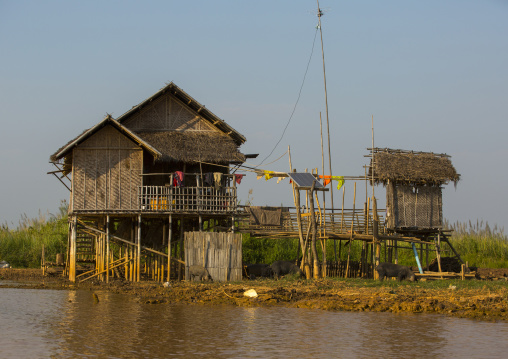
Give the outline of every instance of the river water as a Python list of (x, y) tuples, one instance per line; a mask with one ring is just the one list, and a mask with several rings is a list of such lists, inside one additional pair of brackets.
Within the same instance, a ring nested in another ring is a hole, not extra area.
[(198, 357), (217, 358), (389, 358), (504, 358), (508, 352), (508, 323), (491, 323), (433, 315), (417, 315), (382, 313), (331, 312), (316, 310), (281, 308), (249, 308), (226, 306), (150, 304), (140, 303), (135, 297), (107, 292), (98, 292), (99, 302), (95, 301), (91, 291), (41, 290), (13, 288), (0, 288), (0, 358), (169, 358), (173, 357), (192, 358)]

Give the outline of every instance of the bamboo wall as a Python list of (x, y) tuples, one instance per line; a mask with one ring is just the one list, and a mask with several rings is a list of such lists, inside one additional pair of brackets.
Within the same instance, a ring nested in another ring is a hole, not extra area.
[(132, 116), (124, 125), (135, 132), (161, 130), (169, 130), (182, 131), (186, 130), (205, 131), (217, 131), (213, 127), (185, 105), (178, 100), (172, 97), (168, 94), (167, 96), (162, 96), (157, 99), (148, 105), (143, 107), (140, 111)]
[(406, 228), (410, 227), (427, 228), (438, 228), (442, 227), (442, 194), (441, 187), (434, 186), (395, 185), (391, 183), (386, 187), (388, 228)]
[(138, 186), (142, 185), (141, 175), (142, 171), (142, 149), (111, 126), (106, 126), (74, 149), (72, 188), (72, 210), (123, 210), (138, 209), (138, 201), (137, 194)]
[(242, 236), (240, 233), (212, 232), (185, 232), (185, 251), (186, 279), (189, 280), (188, 268), (192, 265), (199, 265), (205, 267), (214, 281), (242, 281)]

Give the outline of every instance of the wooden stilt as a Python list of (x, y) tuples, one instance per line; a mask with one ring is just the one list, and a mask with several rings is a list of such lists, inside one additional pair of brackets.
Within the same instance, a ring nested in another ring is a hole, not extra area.
[(109, 283), (109, 279), (110, 271), (109, 273), (110, 257), (110, 217), (108, 214), (106, 217), (106, 271), (106, 283)]
[(69, 259), (69, 280), (72, 282), (76, 282), (76, 248), (77, 226), (77, 220), (76, 216), (72, 216), (71, 219), (71, 229)]
[[(179, 259), (184, 262), (184, 218), (183, 214), (180, 218), (180, 230), (179, 247), (180, 245), (179, 252)], [(182, 264), (180, 261), (179, 266), (179, 280), (183, 280), (183, 271), (184, 269)]]
[(138, 216), (137, 241), (137, 245), (136, 264), (136, 271), (135, 269), (136, 275), (136, 282), (140, 282), (141, 276), (141, 238), (142, 222), (142, 218), (140, 213)]
[(169, 282), (171, 278), (171, 254), (172, 234), (172, 216), (170, 213), (169, 217), (169, 221), (168, 244), (168, 250), (167, 273), (167, 281)]
[(318, 279), (320, 277), (319, 262), (316, 245), (317, 235), (317, 229), (315, 212), (314, 201), (314, 195), (315, 181), (314, 181), (310, 190), (309, 197), (308, 195), (309, 200), (311, 215), (310, 214), (311, 219), (312, 233), (312, 246), (311, 244), (313, 259), (313, 268), (314, 274), (313, 272), (314, 279)]

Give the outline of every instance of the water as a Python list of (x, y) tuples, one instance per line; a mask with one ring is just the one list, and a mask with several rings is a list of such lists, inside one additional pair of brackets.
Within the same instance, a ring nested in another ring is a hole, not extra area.
[(498, 358), (505, 357), (508, 350), (508, 323), (491, 323), (433, 315), (399, 315), (388, 313), (359, 313), (280, 308), (244, 308), (228, 306), (215, 306), (152, 304), (139, 303), (134, 297), (105, 292), (96, 292), (101, 300), (96, 304), (91, 292), (0, 288), (0, 358), (168, 358), (172, 357), (245, 358), (277, 358), (284, 357), (307, 358), (365, 358), (369, 357), (394, 358), (432, 358), (437, 357)]

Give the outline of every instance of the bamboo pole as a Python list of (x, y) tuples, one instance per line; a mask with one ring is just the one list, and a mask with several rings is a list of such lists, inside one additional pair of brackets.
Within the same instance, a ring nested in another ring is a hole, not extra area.
[(350, 229), (351, 236), (349, 241), (348, 252), (346, 268), (346, 273), (345, 278), (348, 278), (349, 269), (350, 259), (351, 247), (353, 239), (354, 229), (354, 216), (355, 212), (356, 194), (356, 181), (354, 184), (354, 192), (353, 211), (353, 216), (351, 224), (351, 231)]
[(436, 256), (438, 264), (438, 269), (440, 274), (442, 272), (441, 263), (440, 246), (440, 233), (438, 233), (437, 238), (433, 239), (435, 240), (435, 244)]
[(106, 271), (106, 283), (109, 283), (109, 274), (110, 276), (109, 270), (110, 258), (109, 260), (110, 252), (110, 217), (108, 214), (106, 217)]
[[(180, 245), (179, 252), (179, 259), (183, 261), (184, 259), (184, 247), (183, 249), (184, 243), (184, 217), (183, 214), (180, 218), (180, 230), (179, 247)], [(179, 269), (179, 280), (183, 280), (183, 272), (184, 268), (180, 262)]]
[(137, 234), (138, 232), (137, 239), (137, 244), (136, 265), (136, 270), (135, 268), (136, 276), (136, 281), (140, 283), (141, 275), (141, 238), (142, 222), (142, 218), (140, 213), (138, 216), (138, 223)]
[[(331, 153), (330, 136), (329, 121), (328, 100), (327, 96), (326, 73), (325, 64), (324, 47), (321, 22), (321, 17), (323, 14), (319, 6), (319, 0), (317, 0), (318, 14), (318, 18), (321, 42), (322, 53), (323, 73), (324, 79), (325, 101), (326, 116), (327, 122), (328, 144), (328, 152), (329, 164), (330, 176), (332, 176)], [(330, 190), (331, 199), (332, 213), (334, 212), (334, 205), (333, 188), (332, 184)]]
[(167, 282), (169, 282), (171, 278), (171, 254), (172, 234), (172, 216), (173, 215), (169, 214), (169, 220), (168, 218), (169, 224), (168, 240), (168, 244), (167, 273)]
[(318, 279), (320, 277), (319, 268), (319, 263), (317, 251), (316, 246), (317, 233), (314, 203), (314, 194), (313, 194), (315, 186), (316, 181), (313, 181), (308, 198), (310, 203), (311, 216), (312, 236), (312, 241), (311, 248), (312, 246), (313, 264), (313, 268), (314, 274), (313, 272), (314, 279)]
[[(302, 262), (300, 266), (303, 271), (305, 267), (305, 248), (304, 244), (302, 224), (301, 220), (300, 201), (300, 195), (299, 190), (296, 186), (294, 181), (292, 181), (293, 197), (297, 215), (297, 223), (299, 236), (299, 240), (302, 251)], [(288, 151), (289, 163), (290, 171), (293, 172), (291, 157), (290, 147), (288, 145)]]
[(42, 273), (44, 277), (46, 273), (45, 255), (45, 247), (43, 243), (42, 246), (41, 263)]
[(69, 279), (72, 283), (76, 281), (76, 248), (77, 226), (77, 220), (76, 216), (72, 216), (71, 219), (71, 238), (70, 240), (71, 244), (70, 249), (70, 253), (69, 258), (70, 256), (69, 265)]
[[(380, 253), (381, 247), (379, 239), (379, 229), (378, 227), (379, 223), (379, 219), (377, 211), (377, 202), (375, 197), (373, 196), (372, 202), (373, 206), (373, 218), (374, 216), (373, 225), (373, 253), (375, 249), (375, 252), (373, 266), (374, 270), (378, 264), (379, 266), (380, 257)], [(378, 274), (376, 270), (373, 271), (374, 279), (378, 279)]]

